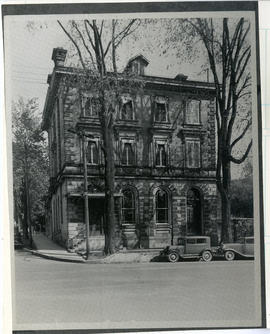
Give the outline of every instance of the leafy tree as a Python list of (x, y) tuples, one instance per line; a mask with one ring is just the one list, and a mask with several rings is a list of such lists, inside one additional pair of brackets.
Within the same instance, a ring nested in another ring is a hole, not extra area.
[[(217, 187), (221, 196), (222, 212), (222, 228), (221, 237), (223, 241), (231, 240), (232, 236), (230, 220), (231, 216), (231, 163), (240, 164), (246, 160), (252, 146), (252, 141), (246, 141), (246, 134), (248, 134), (251, 127), (251, 116), (250, 107), (243, 109), (243, 104), (250, 105), (250, 95), (251, 77), (249, 69), (251, 50), (249, 39), (250, 23), (243, 18), (237, 19), (230, 19), (226, 18), (220, 19), (198, 19), (186, 19), (178, 20), (172, 31), (172, 23), (170, 21), (168, 43), (172, 43), (176, 49), (179, 43), (181, 46), (181, 52), (185, 52), (189, 56), (191, 60), (198, 59), (198, 55), (205, 54), (207, 60), (206, 64), (203, 64), (205, 69), (209, 65), (216, 89), (216, 113), (217, 135), (217, 156), (216, 173)], [(183, 51), (183, 45), (187, 46)]]
[(12, 130), (13, 164), (14, 202), (15, 212), (14, 216), (15, 220), (18, 224), (22, 223), (24, 238), (29, 239), (32, 243), (32, 227), (34, 222), (37, 222), (44, 218), (45, 210), (45, 202), (48, 186), (48, 162), (46, 142), (40, 127), (40, 121), (37, 115), (38, 107), (37, 99), (33, 98), (25, 101), (20, 97), (17, 102), (12, 102)]
[[(103, 144), (103, 149), (105, 164), (105, 197), (106, 207), (105, 215), (106, 219), (105, 234), (105, 254), (111, 254), (115, 252), (115, 221), (114, 196), (115, 174), (115, 163), (113, 143), (114, 129), (114, 123), (116, 106), (119, 102), (119, 97), (120, 91), (126, 88), (131, 92), (142, 84), (138, 78), (118, 73), (117, 61), (119, 60), (117, 53), (118, 49), (124, 40), (134, 32), (138, 28), (140, 21), (135, 19), (131, 20), (86, 20), (80, 21), (70, 20), (66, 27), (62, 22), (57, 21), (59, 25), (69, 39), (75, 53), (79, 59), (79, 65), (84, 69), (84, 76), (75, 78), (78, 91), (87, 90), (93, 91), (97, 94), (99, 103), (99, 118), (101, 125)], [(75, 85), (73, 80), (72, 85)]]

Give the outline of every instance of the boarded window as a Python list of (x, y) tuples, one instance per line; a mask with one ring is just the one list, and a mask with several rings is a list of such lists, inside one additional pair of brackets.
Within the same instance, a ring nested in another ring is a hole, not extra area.
[(201, 102), (196, 100), (192, 100), (187, 102), (186, 111), (186, 123), (189, 124), (200, 124), (200, 106)]
[(186, 166), (189, 168), (200, 168), (201, 163), (200, 162), (201, 158), (200, 157), (200, 141), (196, 140), (187, 140), (186, 143)]

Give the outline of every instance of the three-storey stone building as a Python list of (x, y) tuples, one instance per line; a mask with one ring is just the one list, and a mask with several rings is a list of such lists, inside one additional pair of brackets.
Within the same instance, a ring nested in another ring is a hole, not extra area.
[[(217, 205), (218, 201), (215, 177), (216, 146), (215, 113), (215, 86), (209, 82), (190, 81), (184, 74), (179, 74), (172, 78), (149, 76), (144, 73), (149, 61), (140, 55), (129, 60), (125, 71), (134, 71), (144, 82), (143, 90), (135, 94), (125, 90), (119, 100), (114, 128), (114, 143), (116, 172), (115, 183), (115, 212), (117, 223), (117, 237), (121, 245), (130, 248), (156, 248), (175, 243), (179, 236), (188, 235), (206, 235), (215, 236), (217, 232)], [(83, 167), (81, 142), (78, 135), (69, 130), (79, 126), (89, 134), (87, 141), (89, 221), (90, 233), (90, 249), (101, 249), (104, 244), (104, 164), (102, 150), (102, 137), (98, 113), (98, 105), (96, 97), (91, 91), (83, 92), (78, 100), (76, 88), (64, 88), (63, 82), (65, 78), (74, 76), (74, 69), (64, 66), (66, 51), (60, 48), (55, 48), (52, 56), (55, 66), (52, 74), (48, 76), (49, 86), (43, 114), (43, 129), (48, 132), (51, 182), (49, 193), (47, 230), (49, 235), (54, 239), (70, 248), (83, 248), (85, 236), (83, 190)]]

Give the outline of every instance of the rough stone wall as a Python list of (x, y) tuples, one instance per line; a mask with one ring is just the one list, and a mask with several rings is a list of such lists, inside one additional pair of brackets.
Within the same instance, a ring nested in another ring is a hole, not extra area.
[[(117, 142), (119, 138), (128, 132), (136, 137), (136, 145), (137, 165), (142, 166), (150, 166), (153, 162), (151, 158), (152, 141), (153, 135), (169, 137), (170, 164), (175, 167), (184, 167), (185, 161), (185, 142), (179, 137), (185, 121), (184, 116), (185, 113), (184, 102), (192, 96), (177, 93), (154, 91), (145, 91), (143, 96), (137, 96), (134, 100), (134, 105), (136, 116), (136, 120), (132, 124), (138, 126), (139, 132), (128, 128), (122, 128), (123, 130), (116, 138), (115, 149), (119, 151), (119, 146)], [(62, 166), (64, 162), (71, 163), (81, 163), (81, 151), (79, 137), (75, 134), (68, 131), (74, 128), (79, 119), (81, 112), (77, 94), (75, 89), (70, 89), (63, 99), (61, 99), (60, 107), (64, 110), (63, 120), (59, 119), (59, 123), (63, 124), (63, 131), (58, 130), (64, 138), (64, 144), (59, 137), (59, 143), (64, 146), (64, 150), (62, 154)], [(214, 110), (215, 106), (214, 101), (202, 95), (198, 95), (191, 97), (195, 99), (201, 99), (201, 124), (199, 127), (202, 134), (201, 144), (202, 168), (214, 170), (215, 166), (215, 125)], [(168, 107), (169, 123), (164, 127), (168, 129), (173, 128), (173, 130), (160, 132), (155, 130), (153, 100), (156, 95), (163, 96), (168, 99)], [(116, 153), (116, 161), (118, 164), (120, 152)], [(198, 126), (192, 126), (194, 130)], [(126, 123), (121, 121), (122, 126)], [(130, 125), (130, 122), (125, 122)]]
[[(128, 230), (121, 228), (121, 222), (118, 221), (116, 230), (118, 234), (127, 239), (128, 246), (137, 247), (140, 239), (144, 237), (160, 238), (165, 243), (170, 243), (172, 238), (175, 243), (178, 237), (186, 235), (186, 227), (187, 193), (190, 188), (197, 188), (200, 192), (203, 211), (203, 221), (204, 235), (208, 235), (214, 238), (217, 233), (217, 223), (216, 219), (217, 211), (217, 197), (216, 186), (214, 180), (210, 181), (172, 180), (157, 180), (121, 179), (117, 178), (116, 183), (117, 192), (120, 192), (128, 188), (133, 190), (136, 195), (135, 197), (138, 216), (136, 223), (133, 227), (129, 226)], [(67, 201), (67, 214), (69, 239), (75, 238), (84, 227), (84, 206), (82, 197), (70, 197)], [(155, 191), (160, 188), (165, 190), (169, 193), (170, 223), (168, 226), (159, 226), (155, 224), (154, 203), (154, 197)], [(77, 194), (80, 190), (82, 185), (82, 181), (73, 179), (68, 181), (68, 189)]]

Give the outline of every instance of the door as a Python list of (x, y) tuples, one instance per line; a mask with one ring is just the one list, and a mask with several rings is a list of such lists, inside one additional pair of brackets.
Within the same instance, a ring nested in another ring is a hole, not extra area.
[(104, 235), (104, 199), (102, 198), (93, 198), (89, 199), (89, 232), (90, 236), (100, 236)]

